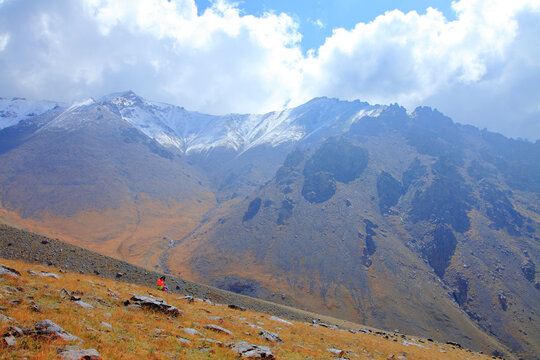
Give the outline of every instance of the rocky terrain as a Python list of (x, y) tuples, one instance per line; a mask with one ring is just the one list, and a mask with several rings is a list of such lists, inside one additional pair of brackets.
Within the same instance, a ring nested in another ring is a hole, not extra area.
[(190, 274), (190, 278), (234, 291), (306, 309), (317, 309), (321, 312), (382, 328), (396, 328), (424, 336), (443, 330), (471, 346), (479, 341), (477, 328), (495, 336), (521, 356), (538, 359), (540, 352), (540, 285), (536, 270), (540, 252), (540, 197), (540, 145), (512, 140), (470, 127), (457, 125), (435, 110), (420, 108), (410, 115), (398, 105), (381, 111), (377, 118), (365, 117), (354, 123), (345, 134), (329, 138), (316, 147), (298, 149), (290, 153), (273, 177), (256, 192), (229, 206), (169, 250), (168, 267)]
[(351, 327), (339, 327), (314, 318), (309, 321), (291, 321), (264, 313), (251, 311), (232, 303), (217, 303), (210, 300), (158, 291), (153, 288), (37, 264), (1, 259), (0, 270), (0, 359), (27, 358), (54, 359), (238, 359), (304, 359), (308, 358), (327, 359), (489, 359), (493, 357), (464, 349), (457, 342), (437, 343), (432, 340), (409, 336), (396, 331), (388, 332), (355, 325)]

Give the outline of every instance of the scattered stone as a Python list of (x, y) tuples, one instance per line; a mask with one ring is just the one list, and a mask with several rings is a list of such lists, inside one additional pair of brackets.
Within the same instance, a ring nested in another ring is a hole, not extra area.
[(228, 305), (229, 308), (241, 311), (246, 311), (246, 309), (245, 308), (234, 304), (232, 304)]
[(255, 325), (250, 323), (246, 323), (248, 326), (259, 330), (264, 330), (261, 326)]
[(204, 335), (195, 329), (191, 328), (183, 328), (184, 332), (189, 333), (187, 334), (194, 335), (202, 336)]
[(259, 336), (263, 337), (266, 340), (272, 342), (276, 342), (283, 343), (283, 341), (279, 336), (278, 334), (268, 331), (264, 330), (260, 332), (259, 331)]
[(206, 338), (200, 338), (202, 339), (198, 339), (203, 342), (218, 344), (217, 345), (220, 347), (224, 346), (222, 345), (224, 344), (220, 341), (212, 339)]
[(94, 309), (94, 306), (93, 306), (81, 300), (77, 300), (79, 301), (74, 301), (75, 304), (82, 308), (89, 309)]
[(334, 349), (332, 348), (330, 348), (326, 351), (337, 356), (343, 357), (346, 353), (344, 350)]
[[(184, 315), (182, 311), (175, 307), (166, 303), (163, 299), (152, 299), (152, 298), (140, 295), (134, 295), (130, 300), (126, 300), (124, 303), (125, 306), (134, 305), (138, 305), (143, 308), (146, 308), (154, 310), (161, 311), (167, 314), (175, 317)], [(135, 304), (131, 304), (132, 301)]]
[(45, 239), (41, 241), (42, 242), (40, 243), (45, 245), (49, 243), (50, 241), (47, 239)]
[[(9, 267), (2, 265), (0, 265), (0, 276), (6, 276), (14, 278), (19, 278), (20, 273), (18, 274), (17, 275), (18, 271), (16, 273), (16, 269), (15, 271), (11, 271)], [(13, 268), (12, 270), (14, 270)]]
[(124, 274), (122, 272), (118, 272), (116, 275), (116, 278), (121, 278)]
[(320, 322), (318, 323), (317, 324), (317, 325), (331, 329), (336, 330), (334, 329), (338, 329), (339, 328), (335, 325), (328, 324)]
[(203, 302), (210, 305), (216, 305), (209, 299), (203, 299), (202, 302)]
[(16, 298), (18, 299), (10, 299), (9, 301), (11, 305), (17, 305), (22, 303), (22, 299)]
[(4, 345), (10, 347), (14, 347), (16, 344), (16, 340), (14, 336), (6, 336), (4, 337), (3, 337), (2, 341)]
[(98, 351), (94, 349), (81, 349), (75, 346), (65, 346), (67, 347), (58, 349), (58, 355), (59, 359), (68, 360), (101, 360), (102, 358)]
[(95, 297), (89, 296), (88, 299), (94, 301), (103, 305), (107, 305), (106, 301), (103, 300), (103, 299)]
[(102, 321), (101, 320), (101, 325), (108, 328), (112, 328), (112, 325), (106, 322)]
[(177, 298), (177, 300), (185, 300), (189, 303), (193, 303), (195, 301), (193, 297), (191, 296), (185, 296), (183, 297)]
[(228, 335), (233, 335), (232, 332), (226, 329), (216, 325), (212, 324), (206, 324), (204, 327), (207, 329), (217, 332), (224, 333)]
[(44, 336), (54, 338), (60, 338), (66, 341), (81, 341), (83, 340), (67, 332), (62, 328), (58, 325), (48, 319), (45, 319), (35, 324), (34, 327), (35, 327), (34, 334), (40, 336)]
[(244, 342), (239, 342), (231, 346), (231, 350), (236, 353), (240, 355), (241, 358), (255, 359), (259, 359), (276, 360), (270, 349), (267, 347), (250, 344), (243, 341)]
[(113, 298), (116, 299), (120, 299), (120, 297), (116, 294), (113, 292), (108, 292), (107, 294), (108, 296)]
[(40, 275), (44, 277), (50, 277), (55, 279), (59, 279), (60, 278), (57, 274), (53, 273), (42, 272)]
[(360, 331), (367, 334), (371, 334), (373, 332), (369, 329), (365, 328), (361, 328)]
[(14, 326), (10, 326), (7, 330), (4, 336), (10, 336), (19, 337), (24, 336), (24, 332), (21, 328)]
[(177, 340), (182, 343), (189, 344), (191, 344), (191, 341), (187, 339), (182, 337), (178, 337)]
[(2, 264), (0, 264), (0, 268), (1, 268), (15, 274), (19, 276), (21, 276), (21, 273), (17, 270), (15, 269)]
[(414, 346), (426, 349), (428, 349), (428, 347), (412, 342), (405, 340), (402, 343), (403, 345), (408, 346)]
[(290, 322), (275, 316), (271, 316), (270, 319), (271, 320), (287, 324), (288, 325), (292, 325), (294, 324)]
[(223, 323), (223, 319), (221, 317), (215, 316), (208, 316), (207, 318), (212, 321), (217, 321), (215, 322)]
[(38, 305), (34, 303), (33, 302), (30, 306), (30, 309), (35, 312), (42, 313), (42, 308)]
[(17, 323), (14, 319), (8, 316), (1, 314), (0, 315), (0, 322), (5, 323)]
[(461, 348), (461, 345), (458, 343), (450, 341), (447, 341), (446, 344), (459, 348)]

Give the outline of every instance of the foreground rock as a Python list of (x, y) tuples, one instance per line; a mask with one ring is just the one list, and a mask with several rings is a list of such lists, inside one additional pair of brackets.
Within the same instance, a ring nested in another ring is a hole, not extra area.
[(34, 330), (29, 332), (30, 334), (34, 335), (47, 337), (52, 338), (59, 338), (65, 341), (83, 341), (80, 338), (69, 333), (62, 328), (58, 325), (48, 319), (39, 322), (34, 325)]
[(275, 358), (271, 350), (267, 347), (250, 344), (247, 342), (239, 342), (231, 346), (231, 350), (240, 355), (241, 358), (254, 359), (261, 359), (274, 360)]
[(228, 335), (232, 335), (232, 332), (222, 327), (212, 324), (208, 324), (204, 326), (205, 328), (219, 333), (223, 333)]
[(14, 269), (2, 264), (0, 264), (0, 276), (8, 276), (14, 278), (20, 278), (18, 277), (22, 274), (20, 272), (15, 269)]
[(68, 360), (101, 360), (102, 358), (98, 351), (94, 349), (81, 349), (75, 346), (68, 346), (58, 350), (58, 355), (59, 359)]
[(184, 315), (182, 311), (175, 307), (166, 303), (163, 299), (155, 299), (140, 295), (134, 295), (131, 299), (124, 302), (124, 305), (127, 306), (133, 303), (134, 304), (139, 306), (143, 308), (164, 312), (165, 314), (170, 315), (175, 317)]
[(279, 336), (278, 334), (269, 331), (263, 330), (258, 334), (267, 341), (274, 342), (283, 343), (283, 341)]

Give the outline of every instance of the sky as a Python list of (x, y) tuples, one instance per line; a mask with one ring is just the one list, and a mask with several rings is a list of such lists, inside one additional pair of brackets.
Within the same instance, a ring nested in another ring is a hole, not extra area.
[(392, 0), (247, 0), (241, 1), (215, 0), (0, 0), (0, 96), (71, 102), (130, 89), (149, 100), (166, 102), (209, 114), (242, 113), (263, 113), (299, 105), (319, 96), (335, 97), (344, 100), (360, 100), (375, 104), (399, 104), (411, 111), (417, 106), (431, 106), (451, 117), (454, 121), (533, 141), (540, 139), (540, 40), (540, 0), (458, 0), (454, 1)]

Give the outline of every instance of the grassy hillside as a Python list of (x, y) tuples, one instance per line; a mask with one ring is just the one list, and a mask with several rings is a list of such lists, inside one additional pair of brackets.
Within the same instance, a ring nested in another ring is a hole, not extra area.
[[(3, 259), (1, 265), (18, 271), (20, 276), (0, 275), (0, 333), (5, 335), (11, 325), (30, 330), (38, 321), (49, 319), (80, 340), (68, 341), (28, 335), (16, 336), (14, 345), (8, 346), (3, 339), (0, 359), (56, 359), (59, 350), (73, 344), (82, 349), (95, 349), (105, 359), (237, 359), (239, 355), (226, 345), (246, 341), (251, 344), (269, 347), (276, 359), (336, 359), (340, 353), (343, 358), (374, 359), (490, 359), (491, 357), (448, 345), (394, 333), (368, 333), (329, 328), (298, 321), (286, 322), (264, 313), (231, 309), (227, 306), (197, 299), (192, 303), (177, 294), (160, 292), (153, 288), (71, 272), (62, 271), (56, 268)], [(184, 314), (175, 318), (156, 311), (126, 307), (124, 301), (131, 298), (132, 293), (162, 299), (181, 310)], [(271, 342), (262, 338), (259, 334), (263, 329), (278, 334), (283, 342)], [(207, 328), (210, 323), (231, 331), (231, 334), (216, 332)], [(89, 306), (82, 307), (78, 299)], [(51, 273), (58, 277), (44, 275)]]

